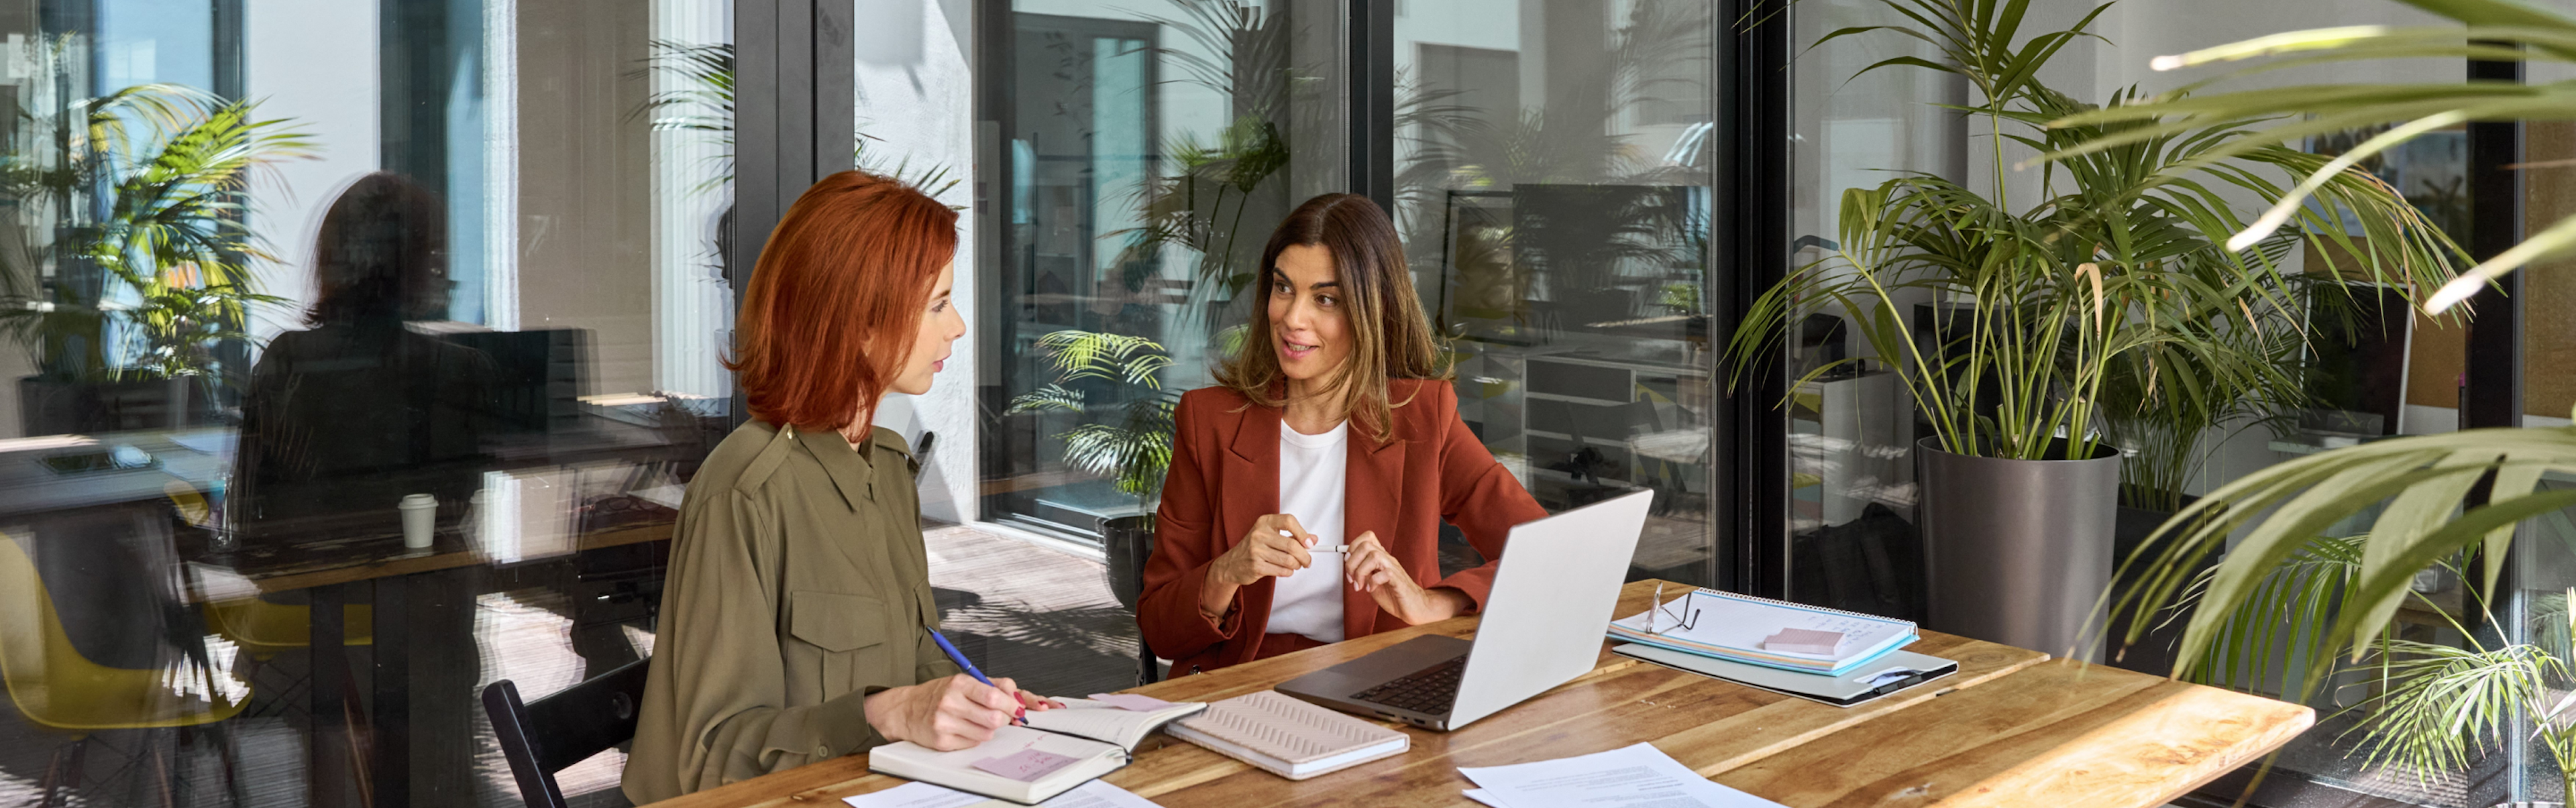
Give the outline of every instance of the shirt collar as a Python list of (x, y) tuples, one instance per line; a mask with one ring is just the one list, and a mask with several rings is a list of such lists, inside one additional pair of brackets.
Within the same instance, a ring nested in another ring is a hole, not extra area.
[(856, 510), (860, 501), (874, 501), (873, 479), (877, 450), (889, 450), (909, 464), (917, 464), (899, 434), (883, 427), (873, 427), (870, 439), (865, 445), (854, 447), (836, 431), (802, 429), (791, 426), (784, 428), (824, 469), (849, 508)]

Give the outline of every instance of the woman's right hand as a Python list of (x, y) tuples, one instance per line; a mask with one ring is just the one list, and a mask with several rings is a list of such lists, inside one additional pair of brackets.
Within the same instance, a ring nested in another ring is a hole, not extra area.
[(1295, 517), (1283, 513), (1260, 516), (1242, 540), (1210, 563), (1207, 580), (1202, 588), (1201, 611), (1213, 619), (1221, 618), (1230, 609), (1236, 590), (1266, 577), (1285, 577), (1313, 563), (1309, 550), (1318, 537), (1306, 531)]
[(1012, 679), (998, 677), (990, 687), (965, 674), (960, 674), (915, 685), (887, 689), (867, 697), (863, 703), (867, 722), (891, 741), (909, 741), (941, 752), (969, 748), (990, 739), (995, 730), (1011, 722), (1022, 703)]

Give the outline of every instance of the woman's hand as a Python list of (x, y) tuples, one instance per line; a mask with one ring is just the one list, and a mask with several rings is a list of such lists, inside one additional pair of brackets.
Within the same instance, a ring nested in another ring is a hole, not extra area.
[(1412, 626), (1453, 617), (1471, 605), (1464, 592), (1449, 588), (1425, 589), (1415, 582), (1400, 562), (1387, 552), (1371, 530), (1363, 533), (1348, 545), (1344, 563), (1345, 581), (1356, 590), (1366, 590), (1379, 607)]
[(1295, 517), (1283, 513), (1260, 516), (1241, 541), (1211, 562), (1201, 593), (1200, 611), (1211, 619), (1221, 619), (1231, 608), (1236, 590), (1266, 577), (1289, 576), (1313, 563), (1309, 550), (1318, 538), (1305, 530)]
[(891, 741), (909, 741), (941, 752), (968, 748), (990, 739), (995, 730), (1011, 722), (1019, 709), (1044, 710), (1062, 706), (1045, 698), (1019, 691), (1010, 678), (996, 678), (990, 687), (963, 673), (919, 684), (887, 689), (864, 699), (865, 720)]

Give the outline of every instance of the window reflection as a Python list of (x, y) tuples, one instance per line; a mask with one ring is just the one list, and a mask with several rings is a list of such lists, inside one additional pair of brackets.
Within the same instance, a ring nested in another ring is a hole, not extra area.
[[(518, 804), (516, 785), (488, 742), (476, 690), (508, 677), (531, 699), (648, 654), (671, 518), (698, 460), (727, 427), (730, 380), (715, 360), (730, 322), (729, 275), (721, 260), (731, 211), (731, 7), (721, 0), (602, 5), (562, 0), (367, 3), (40, 0), (0, 11), (0, 339), (0, 529), (0, 680), (0, 803), (401, 805)], [(587, 763), (562, 778), (577, 802), (617, 801), (614, 760)], [(436, 502), (426, 546), (408, 545), (398, 504), (411, 494)]]
[[(1657, 490), (1656, 507), (1631, 574), (1710, 583), (1714, 570), (1709, 494), (1713, 381), (1707, 296), (1712, 271), (1712, 190), (1717, 180), (1712, 139), (1713, 6), (1701, 1), (1649, 0), (1626, 4), (1522, 3), (1515, 13), (1479, 3), (1414, 2), (1396, 15), (1397, 122), (1396, 211), (1426, 310), (1455, 353), (1462, 415), (1491, 451), (1551, 511), (1576, 507), (1643, 487)], [(1474, 551), (1453, 540), (1443, 544), (1466, 563)]]

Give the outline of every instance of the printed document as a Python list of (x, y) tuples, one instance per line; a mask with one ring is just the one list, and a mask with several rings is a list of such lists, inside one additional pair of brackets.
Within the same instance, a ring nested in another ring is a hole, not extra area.
[(1500, 808), (1557, 808), (1564, 806), (1611, 808), (1784, 808), (1779, 804), (1713, 782), (1688, 769), (1647, 742), (1627, 747), (1583, 756), (1505, 766), (1460, 768), (1460, 772), (1481, 787), (1467, 794), (1471, 799)]

